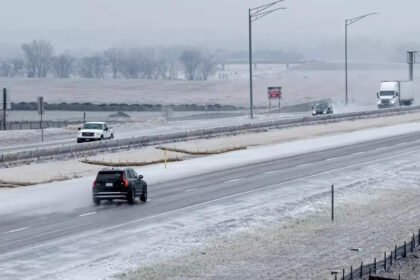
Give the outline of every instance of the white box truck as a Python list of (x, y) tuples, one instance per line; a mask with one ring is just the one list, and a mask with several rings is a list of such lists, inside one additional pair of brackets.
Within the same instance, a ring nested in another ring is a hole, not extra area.
[(403, 106), (411, 106), (414, 102), (414, 93), (415, 95), (414, 82), (412, 81), (383, 81), (380, 86), (380, 90), (377, 94), (378, 102), (377, 101), (378, 108), (385, 108)]

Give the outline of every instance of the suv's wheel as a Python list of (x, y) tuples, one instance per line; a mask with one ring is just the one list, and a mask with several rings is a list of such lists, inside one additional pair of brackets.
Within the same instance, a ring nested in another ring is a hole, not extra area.
[(105, 140), (104, 139), (104, 136), (102, 134), (100, 140), (101, 141)]
[(148, 197), (147, 191), (147, 187), (146, 186), (143, 190), (142, 195), (141, 193), (140, 199), (142, 202), (146, 202)]
[(101, 204), (101, 200), (97, 198), (96, 199), (94, 196), (93, 201), (96, 206), (99, 206)]
[(114, 134), (111, 134), (110, 139), (114, 139)]
[(135, 190), (131, 190), (127, 195), (127, 199), (128, 203), (129, 204), (131, 205), (135, 203), (135, 198), (136, 198), (135, 194)]

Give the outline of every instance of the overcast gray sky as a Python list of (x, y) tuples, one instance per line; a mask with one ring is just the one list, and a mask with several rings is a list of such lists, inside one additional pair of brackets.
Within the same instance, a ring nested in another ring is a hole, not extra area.
[[(102, 49), (111, 46), (125, 46), (134, 45), (141, 46), (170, 45), (174, 44), (207, 46), (211, 49), (220, 48), (247, 49), (247, 9), (271, 1), (249, 0), (71, 0), (2, 0), (0, 23), (0, 44), (19, 45), (23, 42), (38, 38), (49, 40), (55, 45), (57, 50), (80, 48)], [(280, 4), (288, 9), (269, 16), (254, 24), (254, 42), (256, 49), (269, 48), (298, 49), (308, 57), (337, 59), (341, 55), (344, 33), (344, 19), (361, 15), (370, 12), (379, 12), (378, 16), (368, 18), (350, 27), (349, 32), (350, 40), (355, 56), (362, 57), (366, 54), (382, 57), (387, 55), (400, 44), (420, 41), (420, 21), (419, 14), (420, 2), (416, 0), (287, 0)]]

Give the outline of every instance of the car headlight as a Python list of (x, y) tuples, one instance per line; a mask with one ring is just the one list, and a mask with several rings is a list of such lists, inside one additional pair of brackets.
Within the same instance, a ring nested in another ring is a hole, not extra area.
[(392, 99), (391, 102), (393, 104), (395, 104), (395, 99)]
[(328, 110), (324, 110), (324, 112), (322, 113), (327, 114)]
[(314, 114), (316, 114), (316, 111), (311, 112)]
[(378, 100), (377, 103), (379, 105), (383, 102), (380, 100)]

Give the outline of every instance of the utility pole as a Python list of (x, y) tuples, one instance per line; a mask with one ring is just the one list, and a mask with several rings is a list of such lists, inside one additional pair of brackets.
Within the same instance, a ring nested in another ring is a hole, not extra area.
[(6, 130), (6, 121), (7, 113), (6, 115), (7, 107), (7, 99), (8, 101), (7, 94), (7, 89), (5, 88), (3, 88), (3, 109), (2, 107), (3, 111), (3, 130)]
[(367, 17), (372, 15), (376, 15), (378, 13), (370, 13), (354, 18), (345, 20), (345, 104), (348, 105), (348, 26)]
[(253, 109), (253, 73), (252, 69), (253, 65), (252, 50), (252, 22), (256, 21), (278, 10), (283, 9), (287, 9), (283, 7), (277, 8), (272, 8), (277, 4), (285, 0), (279, 0), (271, 3), (260, 6), (255, 8), (249, 9), (248, 19), (249, 27), (249, 71), (250, 79), (249, 83), (250, 87), (250, 117), (252, 120), (254, 116)]
[(252, 20), (251, 9), (249, 9), (249, 67), (250, 83), (249, 81), (250, 89), (250, 118), (253, 119), (253, 68), (252, 49)]

